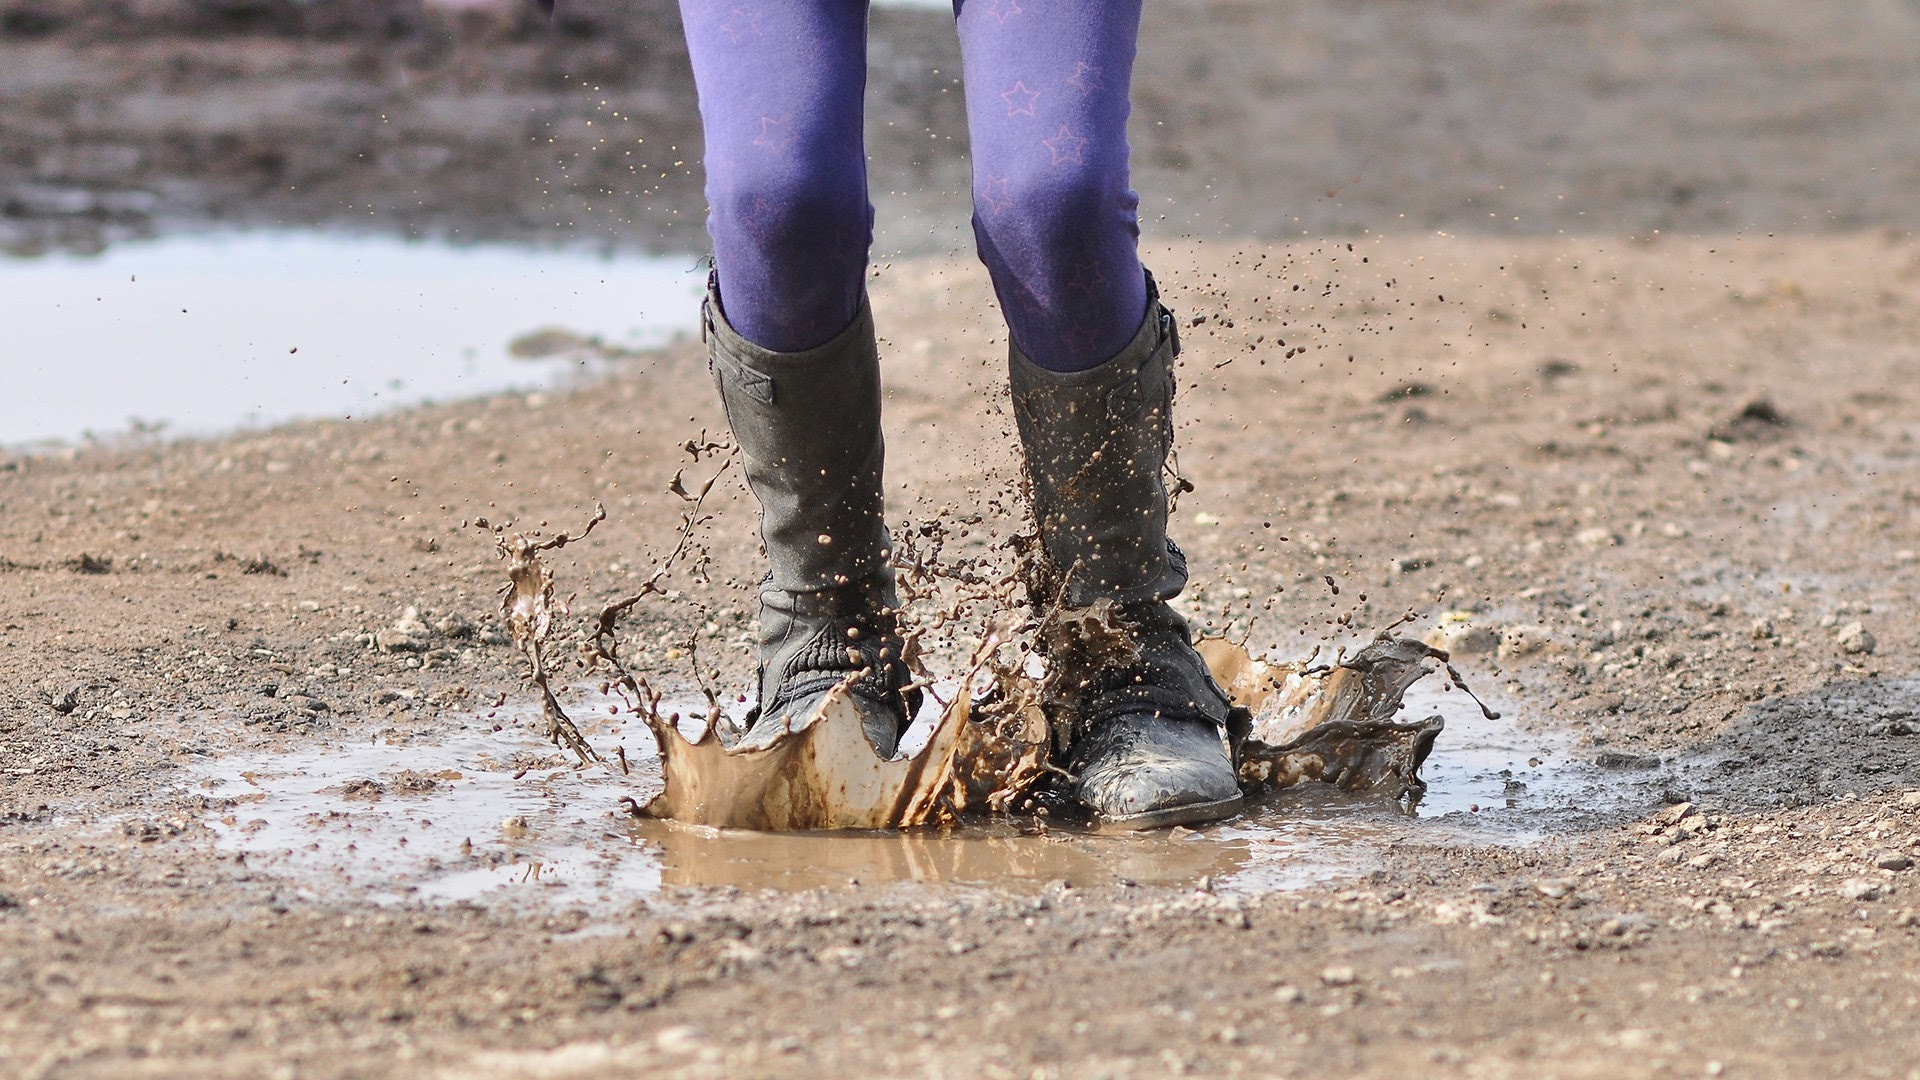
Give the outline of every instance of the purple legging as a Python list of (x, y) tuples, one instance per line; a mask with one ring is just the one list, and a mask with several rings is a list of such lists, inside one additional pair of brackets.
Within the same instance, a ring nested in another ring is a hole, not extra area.
[[(955, 0), (972, 150), (975, 237), (1015, 342), (1036, 364), (1062, 372), (1090, 368), (1117, 354), (1141, 326), (1146, 291), (1137, 252), (1137, 196), (1129, 188), (1125, 124), (1142, 0)], [(829, 341), (852, 320), (859, 304), (872, 236), (863, 135), (867, 0), (680, 0), (705, 133), (709, 223), (726, 317), (745, 338), (774, 351), (800, 351)]]

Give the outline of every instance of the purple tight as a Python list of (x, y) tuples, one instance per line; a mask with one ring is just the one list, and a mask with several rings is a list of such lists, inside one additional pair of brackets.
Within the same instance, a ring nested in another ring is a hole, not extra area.
[[(1016, 344), (1036, 364), (1059, 372), (1090, 368), (1117, 354), (1139, 329), (1147, 300), (1137, 251), (1137, 196), (1128, 188), (1127, 116), (1141, 0), (955, 0), (972, 152), (975, 238)], [(750, 341), (774, 351), (802, 351), (830, 340), (850, 322), (859, 306), (873, 225), (862, 136), (867, 0), (680, 0), (705, 133), (709, 225), (728, 321)]]

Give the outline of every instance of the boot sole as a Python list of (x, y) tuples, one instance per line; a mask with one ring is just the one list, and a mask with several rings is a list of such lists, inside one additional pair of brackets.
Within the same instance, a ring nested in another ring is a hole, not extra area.
[(1236, 794), (1230, 798), (1211, 802), (1189, 804), (1115, 818), (1095, 817), (1094, 832), (1133, 832), (1215, 822), (1236, 815), (1243, 809), (1245, 802), (1243, 796)]

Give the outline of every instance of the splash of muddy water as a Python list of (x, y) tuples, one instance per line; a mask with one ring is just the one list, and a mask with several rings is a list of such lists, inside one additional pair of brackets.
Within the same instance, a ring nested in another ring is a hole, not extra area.
[[(1006, 631), (991, 628), (923, 739), (910, 734), (892, 759), (877, 755), (849, 698), (858, 671), (768, 747), (746, 748), (710, 696), (708, 716), (686, 735), (678, 715), (662, 715), (661, 696), (621, 664), (615, 632), (618, 618), (651, 592), (669, 564), (663, 564), (639, 594), (603, 609), (594, 635), (581, 649), (590, 666), (606, 673), (653, 733), (666, 788), (636, 813), (698, 825), (770, 831), (899, 829), (954, 822), (969, 813), (1005, 811), (1061, 775), (1048, 765), (1054, 739), (1041, 709), (1043, 678), (994, 663)], [(1384, 633), (1349, 658), (1342, 649), (1327, 664), (1257, 660), (1241, 645), (1213, 638), (1200, 643), (1202, 655), (1235, 706), (1228, 734), (1242, 784), (1253, 796), (1311, 781), (1412, 803), (1426, 790), (1418, 773), (1445, 724), (1438, 715), (1411, 722), (1397, 720), (1408, 688), (1441, 668), (1464, 689), (1446, 654), (1412, 639)], [(551, 737), (588, 761), (598, 760), (553, 694), (543, 649), (552, 626), (553, 577), (538, 556), (584, 537), (604, 516), (602, 509), (577, 537), (564, 533), (539, 542), (490, 524), (512, 580), (503, 593), (503, 610), (541, 698)], [(680, 551), (697, 520), (710, 479), (686, 516)]]

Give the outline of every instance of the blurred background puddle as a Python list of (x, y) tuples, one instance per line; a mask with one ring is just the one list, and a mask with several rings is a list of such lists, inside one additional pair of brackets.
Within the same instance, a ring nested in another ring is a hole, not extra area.
[[(654, 345), (695, 330), (705, 274), (691, 255), (655, 257), (503, 245), (470, 246), (321, 230), (182, 234), (112, 245), (99, 254), (0, 258), (0, 295), (7, 297), (4, 342), (8, 394), (0, 395), (0, 447), (135, 434), (207, 434), (298, 418), (362, 416), (424, 401), (554, 387), (596, 359)], [(562, 328), (607, 328), (608, 337), (587, 342)]]
[(608, 911), (676, 886), (790, 890), (879, 886), (902, 882), (965, 884), (1029, 891), (1058, 880), (1080, 887), (1130, 883), (1182, 887), (1208, 883), (1222, 893), (1270, 892), (1366, 874), (1397, 843), (1418, 840), (1476, 845), (1529, 843), (1617, 811), (1638, 792), (1616, 785), (1558, 739), (1524, 733), (1509, 720), (1486, 721), (1462, 694), (1418, 688), (1409, 697), (1410, 715), (1443, 714), (1449, 723), (1425, 769), (1430, 791), (1412, 816), (1377, 801), (1355, 800), (1315, 784), (1280, 794), (1231, 822), (1200, 829), (1131, 836), (1091, 835), (1063, 830), (1032, 836), (1004, 823), (898, 834), (770, 834), (716, 830), (628, 817), (619, 800), (630, 795), (644, 802), (661, 786), (650, 737), (637, 724), (588, 732), (598, 745), (623, 737), (633, 774), (577, 769), (540, 737), (537, 716), (484, 722), (452, 741), (229, 756), (204, 769), (195, 786), (211, 799), (233, 800), (210, 821), (222, 850), (246, 853), (248, 864), (316, 897), (342, 894), (383, 903), (530, 903)]

